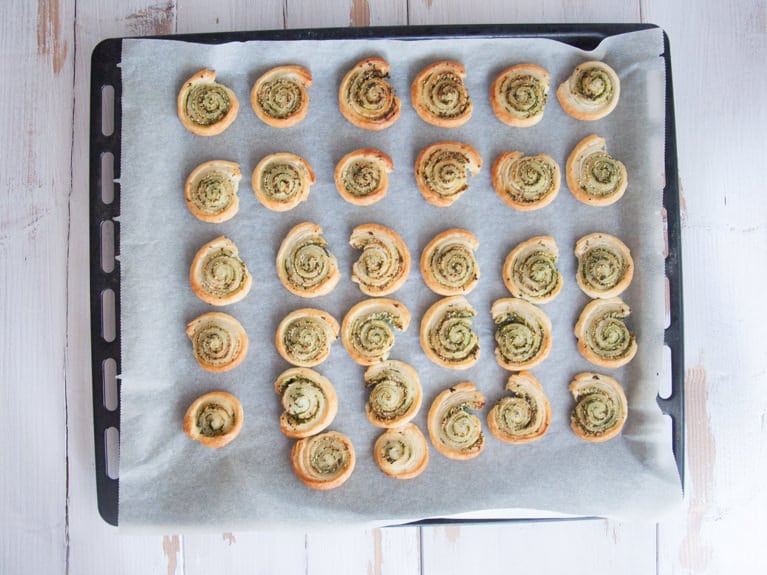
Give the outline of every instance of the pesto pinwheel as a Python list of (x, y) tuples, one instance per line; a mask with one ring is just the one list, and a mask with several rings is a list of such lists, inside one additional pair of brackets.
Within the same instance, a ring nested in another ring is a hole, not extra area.
[(509, 206), (520, 211), (530, 211), (542, 208), (553, 202), (557, 196), (561, 185), (561, 174), (559, 166), (553, 158), (545, 153), (533, 156), (526, 156), (520, 151), (503, 152), (497, 157), (493, 165), (491, 175), (493, 188), (501, 200)]
[(498, 75), (491, 86), (490, 93), (490, 102), (493, 110), (498, 119), (509, 126), (518, 127), (530, 127), (536, 125), (542, 120), (548, 96), (550, 78), (548, 72), (539, 66), (532, 64), (518, 64), (508, 68)]
[(495, 437), (504, 442), (512, 444), (519, 444), (532, 442), (542, 437), (548, 430), (551, 418), (551, 410), (550, 403), (539, 381), (528, 371), (524, 371), (510, 375), (504, 388), (510, 393), (497, 401), (488, 414), (488, 428)]
[(420, 332), (420, 341), (423, 351), (431, 361), (441, 366), (458, 370), (467, 369), (475, 364), (479, 358), (480, 352), (479, 338), (473, 327), (472, 322), (477, 313), (465, 297), (460, 295), (447, 297), (437, 301), (426, 312), (422, 318)]
[(195, 294), (202, 300), (212, 305), (221, 306), (237, 302), (243, 299), (250, 291), (252, 284), (252, 278), (245, 264), (239, 257), (238, 249), (232, 240), (224, 236), (220, 236), (201, 247), (196, 254), (190, 267), (190, 284)]
[(378, 57), (370, 57), (359, 62), (347, 72), (340, 85), (338, 94), (339, 108), (342, 114), (349, 122), (358, 127), (369, 130), (382, 130), (392, 125), (399, 117), (401, 109), (401, 103), (389, 81), (390, 66), (388, 62)]
[(352, 267), (352, 281), (358, 284), (361, 291), (365, 294), (371, 296), (382, 296), (390, 294), (398, 290), (406, 281), (410, 271), (411, 263), (411, 256), (405, 243), (397, 233), (387, 227), (377, 224), (363, 224), (355, 228), (352, 232), (349, 244), (355, 249), (363, 251)]
[(336, 258), (331, 252), (322, 234), (321, 226), (311, 222), (303, 222), (293, 227), (283, 240), (277, 253), (276, 262), (278, 276), (283, 285), (292, 293), (301, 297), (310, 298), (325, 295), (334, 289), (340, 279), (340, 274)]
[(573, 196), (584, 204), (596, 206), (606, 206), (617, 202), (625, 193), (628, 183), (628, 177), (625, 165), (621, 162), (615, 159), (607, 152), (605, 139), (593, 134), (586, 137), (577, 144), (568, 157), (566, 165), (566, 174), (567, 184)]
[(264, 122), (272, 127), (283, 128), (294, 126), (303, 120), (307, 114), (309, 102), (309, 96), (306, 89), (312, 85), (312, 76), (309, 70), (301, 66), (295, 65), (286, 65), (270, 69), (257, 79), (251, 91), (250, 96), (251, 105), (256, 115)]
[(329, 356), (332, 342), (338, 338), (340, 328), (338, 322), (329, 314), (322, 310), (311, 308), (301, 308), (290, 313), (279, 323), (275, 337), (275, 344), (278, 352), (282, 358), (294, 365), (302, 367), (313, 367), (323, 362)]
[(203, 69), (192, 76), (184, 83), (178, 94), (177, 101), (177, 111), (179, 119), (186, 129), (197, 135), (206, 136), (213, 136), (221, 133), (234, 122), (238, 114), (239, 104), (237, 97), (231, 89), (221, 84), (215, 82), (216, 71), (208, 69)]
[(367, 366), (386, 360), (395, 342), (395, 330), (404, 331), (409, 327), (410, 319), (410, 313), (404, 305), (396, 300), (385, 298), (371, 298), (358, 303), (351, 308), (344, 318), (341, 328), (341, 339), (345, 348), (353, 360), (360, 365)]
[(394, 170), (392, 158), (380, 150), (369, 148), (361, 148), (353, 151), (345, 155), (337, 164), (334, 173), (334, 178), (337, 190), (343, 199), (350, 203), (362, 206), (374, 204), (383, 198), (388, 190), (389, 181), (388, 174)]
[(305, 159), (292, 153), (283, 153), (269, 154), (261, 160), (254, 169), (252, 176), (252, 186), (256, 196), (260, 203), (270, 210), (279, 212), (289, 210), (308, 199), (311, 187), (315, 182), (315, 176), (311, 167)]
[(579, 239), (576, 243), (574, 252), (578, 262), (578, 266), (576, 278), (578, 284), (584, 293), (593, 298), (600, 298), (604, 299), (618, 296), (628, 287), (633, 278), (634, 264), (628, 247), (619, 239), (609, 234), (603, 233), (593, 233)]
[(207, 447), (218, 448), (225, 446), (237, 437), (242, 427), (244, 416), (241, 404), (235, 396), (223, 391), (213, 391), (205, 394), (197, 398), (188, 408), (183, 419), (183, 430), (190, 438), (199, 442)]
[(350, 477), (354, 469), (356, 461), (355, 451), (350, 439), (344, 434), (334, 431), (328, 431), (317, 435), (297, 440), (292, 449), (290, 457), (293, 469), (297, 477), (308, 487), (319, 490), (329, 490), (340, 486)]
[(421, 254), (420, 267), (423, 279), (427, 286), (437, 294), (446, 296), (467, 294), (473, 290), (480, 278), (480, 270), (475, 254), (480, 243), (474, 234), (464, 229), (453, 228), (440, 233), (429, 242)]
[(219, 223), (230, 220), (238, 212), (239, 204), (238, 192), (241, 175), (240, 167), (237, 163), (221, 160), (213, 160), (199, 165), (187, 177), (184, 191), (186, 204), (191, 213), (201, 221), (212, 223)]
[(411, 422), (401, 427), (389, 429), (379, 436), (374, 445), (373, 452), (375, 462), (386, 475), (399, 479), (411, 479), (422, 473), (428, 465), (429, 457), (428, 441), (418, 427)]
[(249, 342), (247, 334), (240, 322), (230, 315), (219, 312), (208, 312), (192, 320), (187, 326), (186, 333), (191, 342), (193, 355), (198, 364), (204, 369), (211, 372), (224, 372), (233, 369), (242, 363), (247, 354)]
[(420, 152), (415, 163), (415, 177), (418, 187), (426, 201), (438, 207), (445, 207), (451, 205), (469, 188), (468, 181), (469, 176), (474, 176), (479, 173), (482, 165), (482, 159), (478, 151), (468, 144), (451, 141), (444, 141), (429, 145)]
[(388, 360), (368, 367), (364, 375), (365, 385), (371, 390), (365, 407), (366, 413), (370, 422), (377, 427), (388, 428), (398, 427), (407, 423), (415, 416), (421, 406), (422, 392), (419, 376), (413, 367), (403, 362), (395, 360)]
[(467, 89), (463, 81), (467, 72), (461, 63), (453, 61), (439, 61), (429, 65), (416, 76), (411, 85), (411, 101), (414, 108), (419, 117), (426, 122), (437, 127), (448, 128), (458, 127), (466, 123), (471, 118), (473, 106)]
[(312, 369), (300, 367), (294, 367), (286, 370), (278, 376), (274, 384), (275, 392), (281, 396), (281, 403), (284, 410), (280, 417), (280, 429), (287, 437), (300, 438), (311, 436), (327, 428), (333, 421), (337, 413), (338, 401), (334, 387), (328, 379)]
[(624, 426), (628, 413), (627, 400), (621, 385), (614, 379), (605, 375), (594, 373), (585, 372), (577, 374), (569, 385), (569, 389), (576, 403), (571, 415), (571, 427), (577, 436), (589, 442), (604, 442), (618, 435)]
[(461, 382), (442, 391), (434, 400), (429, 410), (427, 421), (428, 431), (433, 445), (442, 455), (455, 460), (466, 460), (478, 456), (483, 450), (485, 446), (485, 438), (483, 433), (480, 419), (470, 411), (484, 408), (485, 398), (472, 382)]
[(566, 113), (578, 120), (591, 121), (601, 119), (613, 111), (618, 102), (620, 94), (620, 81), (618, 75), (609, 65), (599, 61), (589, 61), (577, 65), (571, 75), (559, 87), (557, 91), (558, 100)]
[(495, 328), (495, 337), (496, 345), (495, 354), (497, 362), (505, 369), (512, 371), (528, 369), (538, 365), (548, 357), (552, 346), (552, 325), (547, 315), (533, 304), (518, 298), (503, 298), (495, 301), (490, 309)]
[(625, 319), (630, 313), (630, 308), (618, 297), (604, 299), (596, 299), (587, 304), (581, 313), (574, 329), (575, 336), (578, 340), (578, 349), (585, 359), (598, 366), (609, 368), (618, 368), (630, 362), (636, 354), (638, 348), (635, 336), (626, 325)]
[(502, 275), (505, 286), (514, 297), (521, 298), (532, 303), (541, 304), (550, 302), (556, 297), (562, 288), (563, 278), (557, 267), (558, 259), (558, 249), (553, 236), (537, 236), (522, 242), (515, 247), (508, 255), (503, 266)]

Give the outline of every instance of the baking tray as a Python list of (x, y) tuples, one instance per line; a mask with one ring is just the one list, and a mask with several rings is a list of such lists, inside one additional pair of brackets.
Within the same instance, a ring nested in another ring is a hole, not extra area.
[[(120, 205), (121, 79), (120, 69), (122, 38), (111, 38), (98, 43), (92, 54), (90, 117), (90, 214), (89, 218), (92, 382), (96, 482), (99, 513), (107, 523), (118, 526), (118, 499), (119, 479), (114, 471), (119, 454), (120, 398), (121, 347), (120, 336), (120, 264), (119, 260), (120, 246)], [(238, 41), (262, 40), (275, 41), (353, 39), (420, 39), (473, 37), (544, 38), (560, 41), (582, 50), (591, 50), (609, 36), (657, 27), (651, 24), (491, 24), (471, 25), (305, 29), (193, 34), (151, 37), (210, 44)], [(657, 399), (660, 409), (671, 419), (671, 443), (682, 485), (685, 477), (684, 351), (680, 208), (673, 91), (669, 39), (664, 32), (664, 57), (666, 73), (665, 182), (663, 197), (667, 226), (667, 254), (665, 265), (668, 289), (669, 316), (664, 338), (670, 360), (665, 370), (669, 380), (668, 386)], [(496, 521), (473, 518), (469, 519), (430, 519), (413, 524)]]

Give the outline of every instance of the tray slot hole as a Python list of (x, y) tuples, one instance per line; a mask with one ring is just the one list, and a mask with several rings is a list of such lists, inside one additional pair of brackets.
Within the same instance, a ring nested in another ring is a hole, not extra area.
[(107, 342), (111, 342), (115, 340), (116, 334), (116, 303), (114, 290), (110, 289), (105, 289), (101, 295), (102, 321), (102, 338)]
[(101, 223), (101, 264), (102, 270), (106, 273), (110, 273), (114, 270), (115, 266), (114, 221), (108, 220)]
[(105, 408), (110, 411), (115, 411), (118, 406), (117, 366), (116, 361), (112, 358), (107, 358), (102, 364), (103, 403)]
[(105, 152), (101, 154), (101, 190), (102, 202), (106, 205), (110, 205), (114, 200), (115, 195), (114, 170), (114, 154), (111, 152)]
[(106, 475), (111, 479), (116, 481), (119, 477), (119, 430), (113, 426), (108, 428), (104, 432), (104, 436), (106, 456), (105, 458), (106, 466)]
[(668, 215), (667, 211), (664, 206), (661, 211), (662, 225), (664, 240), (664, 248), (663, 255), (664, 259), (667, 259), (669, 255), (669, 249), (668, 226)]
[(664, 312), (664, 329), (668, 329), (671, 324), (671, 304), (670, 287), (670, 283), (668, 277), (664, 277), (664, 297), (665, 301)]
[(662, 352), (663, 358), (658, 393), (660, 398), (664, 399), (668, 399), (673, 395), (672, 376), (672, 372), (671, 368), (672, 364), (671, 348), (665, 345), (664, 344)]
[(111, 136), (114, 132), (114, 125), (115, 127), (114, 116), (115, 110), (114, 101), (115, 91), (113, 85), (103, 85), (101, 92), (102, 101), (101, 104), (101, 131), (104, 136)]

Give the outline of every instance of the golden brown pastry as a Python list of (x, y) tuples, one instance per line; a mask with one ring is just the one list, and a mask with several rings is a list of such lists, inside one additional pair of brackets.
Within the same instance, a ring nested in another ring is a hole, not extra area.
[(213, 223), (220, 223), (231, 219), (238, 212), (239, 204), (238, 192), (241, 175), (240, 167), (237, 163), (221, 160), (214, 160), (198, 165), (189, 175), (185, 183), (185, 201), (190, 212), (202, 221)]
[(574, 332), (578, 342), (578, 349), (585, 359), (598, 366), (609, 368), (618, 368), (630, 362), (637, 352), (637, 344), (635, 336), (627, 327), (624, 320), (630, 313), (630, 308), (618, 297), (593, 300), (583, 309), (575, 326)]
[(340, 273), (335, 256), (330, 251), (326, 241), (322, 236), (322, 229), (318, 225), (311, 222), (303, 222), (293, 227), (283, 240), (277, 254), (276, 260), (277, 272), (280, 280), (290, 292), (301, 297), (311, 298), (325, 295), (334, 289), (340, 279)]
[(426, 122), (432, 125), (445, 128), (451, 128), (463, 125), (471, 118), (473, 106), (468, 91), (463, 82), (467, 72), (461, 63), (452, 61), (439, 61), (429, 65), (417, 75), (411, 85), (411, 102), (418, 116)]
[(427, 421), (428, 430), (432, 443), (437, 450), (448, 458), (458, 460), (465, 460), (478, 456), (483, 450), (485, 446), (485, 439), (482, 431), (480, 418), (469, 412), (469, 409), (483, 409), (485, 402), (485, 396), (470, 382), (461, 382), (441, 392), (434, 400), (429, 410)]
[(512, 444), (528, 443), (541, 438), (548, 430), (551, 418), (551, 410), (550, 403), (539, 381), (528, 371), (524, 371), (510, 375), (506, 384), (505, 388), (510, 394), (499, 399), (488, 414), (488, 428), (495, 437), (504, 442)]
[(520, 64), (509, 67), (499, 74), (494, 81), (490, 90), (490, 102), (495, 115), (504, 123), (513, 127), (530, 127), (539, 123), (543, 117), (548, 95), (550, 80), (548, 72), (539, 66), (532, 64)]
[(544, 153), (534, 156), (525, 156), (523, 152), (517, 151), (501, 153), (496, 159), (492, 168), (492, 181), (494, 189), (499, 197), (509, 206), (520, 211), (530, 211), (542, 208), (552, 203), (558, 194), (561, 184), (561, 174), (559, 166), (554, 159)]
[(217, 306), (228, 305), (242, 300), (250, 291), (252, 284), (252, 278), (244, 262), (240, 259), (237, 247), (232, 240), (224, 236), (220, 236), (201, 247), (193, 259), (190, 269), (190, 284), (195, 294), (206, 303)]
[(367, 416), (370, 422), (377, 427), (388, 428), (399, 427), (409, 422), (416, 414), (421, 406), (422, 396), (422, 389), (418, 375), (413, 367), (403, 362), (395, 360), (387, 360), (371, 366), (367, 369), (364, 376), (366, 387), (370, 388), (370, 394), (365, 407)]
[(411, 479), (422, 473), (428, 465), (429, 455), (428, 444), (425, 437), (418, 427), (411, 422), (403, 426), (386, 430), (375, 442), (373, 450), (375, 462), (386, 475), (399, 479)]
[(363, 148), (348, 153), (337, 164), (334, 173), (334, 178), (337, 190), (343, 199), (353, 204), (362, 206), (371, 205), (382, 199), (387, 193), (389, 184), (388, 173), (392, 172), (394, 168), (392, 158), (380, 150), (369, 148)]
[(609, 298), (618, 296), (629, 286), (633, 278), (634, 263), (628, 247), (619, 239), (606, 233), (593, 233), (580, 238), (576, 243), (574, 252), (578, 261), (577, 282), (584, 293), (593, 298)]
[(610, 156), (607, 151), (605, 140), (597, 135), (589, 135), (579, 142), (568, 157), (566, 165), (566, 176), (568, 187), (576, 199), (586, 204), (596, 206), (606, 206), (617, 202), (625, 193), (628, 181), (628, 176), (624, 164)]
[(277, 379), (274, 384), (275, 392), (281, 396), (281, 402), (284, 410), (280, 417), (280, 429), (287, 436), (293, 438), (301, 438), (315, 435), (329, 426), (337, 414), (338, 401), (334, 387), (328, 379), (312, 369), (300, 367), (286, 369)]
[(223, 372), (231, 370), (240, 365), (247, 355), (248, 347), (248, 336), (240, 322), (230, 315), (219, 312), (208, 312), (194, 319), (187, 326), (186, 333), (191, 341), (194, 358), (203, 369), (212, 372)]
[(477, 175), (481, 169), (482, 159), (476, 149), (466, 143), (445, 141), (435, 143), (423, 149), (418, 155), (415, 165), (415, 177), (417, 185), (423, 196), (429, 203), (439, 207), (445, 207), (450, 205), (458, 199), (468, 188), (468, 177)]
[(538, 365), (548, 357), (552, 346), (552, 325), (547, 315), (533, 304), (518, 298), (503, 298), (495, 301), (491, 308), (491, 314), (495, 325), (496, 357), (497, 362), (504, 368), (511, 371), (516, 371), (528, 369)]
[(431, 290), (440, 295), (465, 295), (472, 291), (478, 282), (480, 275), (479, 265), (474, 254), (480, 243), (474, 234), (464, 229), (453, 228), (440, 233), (429, 242), (421, 254), (420, 267), (424, 281)]
[(279, 323), (275, 337), (275, 344), (278, 352), (285, 360), (294, 365), (302, 367), (312, 367), (321, 363), (329, 356), (332, 342), (338, 338), (340, 328), (338, 322), (329, 314), (321, 310), (312, 308), (301, 308), (290, 313)]
[(594, 442), (604, 442), (618, 435), (624, 426), (628, 411), (626, 396), (621, 386), (615, 379), (601, 374), (585, 372), (577, 374), (568, 387), (576, 403), (571, 415), (571, 426), (576, 435), (587, 441)]
[(356, 461), (355, 452), (350, 439), (344, 434), (334, 431), (328, 431), (314, 436), (300, 439), (295, 443), (291, 451), (291, 464), (296, 475), (304, 484), (313, 489), (322, 490), (327, 490), (335, 488), (343, 484), (351, 475), (354, 469)]
[(242, 427), (244, 416), (242, 406), (236, 397), (224, 391), (213, 391), (205, 394), (197, 398), (189, 407), (184, 417), (183, 424), (184, 432), (192, 439), (198, 441), (207, 447), (218, 448), (225, 446), (237, 437)]
[(620, 80), (615, 71), (605, 63), (597, 61), (590, 61), (579, 64), (565, 82), (560, 85), (557, 91), (557, 97), (565, 112), (576, 119), (588, 121), (597, 120), (606, 116), (613, 111), (618, 102), (620, 94)]
[(475, 364), (479, 358), (480, 352), (479, 338), (472, 325), (472, 321), (477, 313), (464, 296), (451, 296), (442, 299), (433, 304), (426, 312), (421, 320), (420, 340), (423, 351), (431, 361), (444, 367), (460, 370), (467, 369)]
[(363, 293), (370, 296), (383, 296), (396, 292), (405, 282), (409, 274), (411, 265), (411, 256), (405, 243), (397, 233), (385, 226), (370, 223), (358, 226), (351, 232), (350, 245), (355, 249), (363, 251), (352, 267), (352, 281), (358, 284)]
[(380, 57), (371, 57), (358, 62), (344, 77), (340, 85), (338, 95), (340, 111), (347, 120), (357, 127), (369, 130), (382, 130), (392, 125), (399, 117), (401, 109), (401, 103), (389, 81), (390, 64)]
[(553, 236), (536, 236), (520, 243), (510, 252), (505, 261), (502, 271), (502, 275), (505, 286), (514, 297), (521, 298), (532, 303), (543, 304), (552, 301), (562, 289), (563, 279), (557, 267), (558, 257), (558, 249)]
[(289, 153), (275, 153), (266, 156), (258, 163), (252, 174), (252, 185), (256, 196), (260, 203), (270, 210), (277, 211), (286, 211), (292, 209), (300, 203), (307, 200), (309, 195), (311, 186), (315, 183), (315, 175), (310, 165), (302, 157)]
[(386, 360), (395, 342), (394, 330), (404, 331), (409, 327), (410, 319), (410, 313), (404, 305), (396, 300), (385, 298), (373, 298), (359, 302), (351, 308), (344, 318), (341, 328), (341, 338), (344, 346), (353, 360), (360, 365), (368, 366)]
[(295, 65), (287, 65), (273, 68), (262, 75), (255, 83), (250, 94), (250, 99), (253, 110), (260, 119), (272, 127), (283, 128), (294, 126), (303, 120), (307, 114), (309, 102), (309, 96), (306, 89), (312, 85), (312, 76), (309, 70), (301, 66)]
[(188, 79), (183, 85), (177, 97), (177, 110), (179, 119), (186, 129), (197, 135), (206, 136), (211, 136), (219, 134), (232, 124), (237, 117), (239, 106), (238, 100), (233, 91), (226, 86), (215, 82), (216, 74), (214, 70), (203, 69)]

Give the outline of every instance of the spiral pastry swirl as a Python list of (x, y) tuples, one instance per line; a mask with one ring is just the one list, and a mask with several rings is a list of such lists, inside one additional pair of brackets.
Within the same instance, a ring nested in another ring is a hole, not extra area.
[(252, 278), (244, 262), (240, 259), (237, 247), (230, 239), (224, 236), (220, 236), (201, 247), (193, 259), (190, 269), (190, 283), (193, 290), (198, 297), (207, 303), (217, 306), (227, 305), (242, 300), (250, 291), (252, 284)]
[(358, 62), (345, 76), (340, 85), (338, 94), (339, 108), (342, 114), (349, 122), (358, 127), (369, 130), (382, 130), (392, 125), (399, 117), (401, 109), (400, 99), (396, 96), (393, 88), (389, 82), (390, 65), (383, 58), (371, 57)]
[(544, 153), (534, 156), (525, 156), (521, 151), (513, 151), (500, 154), (495, 161), (492, 168), (492, 184), (498, 196), (509, 206), (520, 211), (530, 211), (542, 208), (553, 202), (559, 191), (561, 183), (561, 174), (559, 166), (554, 159)]
[(236, 163), (220, 160), (214, 160), (198, 165), (189, 175), (185, 183), (185, 201), (190, 212), (203, 222), (216, 223), (227, 221), (237, 214), (239, 206), (238, 191), (241, 178), (240, 166)]
[(590, 61), (578, 65), (567, 80), (560, 85), (557, 91), (559, 101), (566, 113), (579, 120), (590, 121), (601, 119), (613, 111), (618, 102), (620, 94), (620, 80), (615, 71), (605, 63), (597, 61)]
[(569, 389), (576, 403), (571, 415), (571, 427), (576, 435), (587, 441), (594, 442), (604, 442), (616, 436), (621, 432), (628, 414), (627, 401), (623, 388), (615, 379), (601, 374), (585, 372), (577, 374), (569, 385)]
[(553, 236), (537, 236), (523, 242), (518, 245), (510, 252), (505, 261), (502, 273), (504, 283), (512, 296), (537, 304), (547, 303), (553, 300), (561, 290), (563, 279), (557, 267), (558, 257), (558, 249)]
[(485, 396), (470, 382), (461, 382), (441, 392), (434, 400), (429, 410), (427, 421), (428, 431), (433, 445), (440, 453), (451, 459), (464, 460), (478, 456), (483, 450), (485, 446), (485, 440), (480, 419), (468, 410), (484, 408), (485, 402)]
[(284, 286), (292, 293), (301, 297), (309, 298), (324, 295), (333, 290), (340, 279), (340, 274), (335, 256), (330, 251), (326, 241), (322, 236), (322, 229), (316, 224), (309, 222), (303, 222), (293, 227), (282, 242), (276, 257), (277, 273)]
[(308, 487), (319, 490), (329, 490), (340, 486), (350, 477), (354, 469), (356, 461), (355, 451), (350, 439), (344, 434), (334, 431), (327, 431), (316, 435), (300, 439), (295, 443), (291, 451), (291, 463), (296, 476)]
[(281, 403), (284, 410), (280, 417), (280, 429), (287, 436), (293, 438), (299, 438), (311, 436), (325, 429), (331, 424), (337, 413), (338, 400), (334, 387), (328, 379), (312, 369), (300, 367), (286, 369), (277, 379), (274, 384), (275, 392), (281, 396)]
[(383, 198), (388, 191), (389, 181), (388, 174), (394, 170), (392, 158), (380, 150), (369, 148), (363, 148), (348, 153), (337, 164), (334, 173), (334, 178), (337, 190), (343, 199), (353, 204), (364, 206), (374, 204)]
[(616, 368), (623, 366), (632, 360), (638, 350), (635, 336), (627, 327), (624, 320), (630, 313), (630, 308), (618, 297), (594, 300), (587, 304), (581, 313), (574, 330), (575, 335), (578, 340), (578, 349), (583, 356), (592, 363), (601, 367)]
[(479, 338), (472, 325), (472, 320), (476, 316), (476, 312), (465, 297), (460, 295), (447, 297), (438, 301), (429, 308), (422, 318), (420, 336), (421, 345), (424, 352), (430, 360), (438, 365), (458, 370), (467, 369), (472, 366), (478, 361), (480, 353)]
[(370, 296), (381, 296), (390, 294), (398, 290), (405, 282), (409, 274), (411, 263), (411, 257), (405, 243), (397, 233), (390, 229), (378, 224), (364, 224), (355, 228), (352, 232), (349, 244), (355, 249), (362, 250), (362, 254), (352, 267), (352, 281), (358, 284), (363, 293)]
[(511, 371), (529, 369), (540, 364), (548, 357), (552, 346), (551, 334), (552, 326), (548, 316), (533, 304), (517, 298), (496, 299), (491, 308), (491, 313), (495, 326), (495, 335), (496, 347), (495, 354), (497, 362), (504, 368)]
[(463, 125), (471, 118), (473, 106), (468, 91), (464, 83), (466, 72), (464, 66), (458, 62), (450, 61), (440, 61), (431, 64), (422, 70), (416, 77), (411, 85), (411, 101), (416, 112), (421, 119), (432, 125), (445, 128), (451, 128)]
[(309, 97), (306, 89), (312, 85), (312, 75), (306, 68), (294, 65), (275, 67), (263, 74), (255, 83), (251, 91), (250, 98), (252, 107), (257, 116), (268, 125), (278, 128), (284, 128), (296, 125), (304, 119), (308, 111)]
[(572, 194), (583, 203), (596, 206), (606, 206), (617, 202), (625, 193), (628, 183), (628, 178), (625, 165), (608, 154), (605, 140), (597, 135), (590, 135), (579, 142), (568, 157), (566, 168), (567, 184)]
[(548, 96), (550, 76), (546, 70), (534, 64), (519, 64), (508, 68), (499, 74), (492, 84), (490, 91), (490, 98), (491, 106), (498, 119), (509, 126), (518, 127), (530, 127), (536, 125), (542, 120)]
[(182, 124), (192, 133), (203, 136), (213, 136), (221, 133), (234, 121), (238, 113), (239, 103), (233, 91), (227, 87), (215, 82), (216, 74), (214, 70), (203, 69), (188, 79), (183, 85), (179, 92), (177, 99), (177, 113)]
[(576, 243), (574, 252), (578, 261), (577, 282), (582, 291), (593, 298), (600, 298), (604, 299), (618, 296), (629, 286), (633, 278), (634, 263), (628, 247), (619, 239), (606, 233), (594, 233), (580, 238)]
[(377, 427), (388, 428), (398, 427), (407, 423), (416, 415), (420, 407), (422, 399), (422, 389), (418, 375), (413, 367), (403, 362), (395, 360), (387, 360), (367, 368), (364, 377), (366, 386), (370, 389), (369, 398), (365, 408), (367, 416), (370, 422)]
[(437, 294), (446, 296), (467, 294), (473, 290), (479, 280), (480, 274), (479, 264), (474, 253), (479, 246), (479, 242), (475, 235), (467, 230), (455, 228), (446, 230), (433, 238), (424, 249), (421, 255), (420, 266), (423, 278), (428, 287)]
[(315, 176), (313, 170), (306, 160), (294, 154), (288, 153), (276, 153), (265, 156), (257, 165), (252, 176), (252, 185), (256, 196), (260, 203), (270, 210), (279, 212), (289, 210), (308, 199), (311, 187), (315, 182)]
[(191, 342), (194, 358), (203, 369), (212, 372), (223, 372), (231, 370), (240, 365), (247, 355), (248, 347), (248, 337), (242, 325), (233, 317), (227, 314), (219, 312), (208, 312), (194, 319), (187, 326), (186, 333)]
[(341, 328), (341, 335), (342, 343), (353, 360), (360, 365), (368, 366), (386, 360), (395, 342), (395, 330), (404, 331), (409, 327), (410, 319), (410, 313), (403, 304), (395, 300), (386, 298), (373, 298), (360, 302), (352, 307), (344, 318)]
[(428, 464), (429, 456), (428, 444), (425, 437), (418, 427), (411, 422), (403, 426), (386, 430), (376, 441), (373, 448), (374, 458), (378, 466), (386, 475), (399, 479), (412, 479), (424, 471)]
[(437, 142), (423, 149), (418, 155), (415, 165), (415, 176), (417, 185), (423, 196), (430, 203), (439, 207), (445, 207), (450, 205), (458, 199), (468, 188), (468, 177), (477, 175), (481, 168), (482, 160), (477, 150), (467, 144), (459, 142)]
[(275, 336), (275, 344), (279, 354), (288, 362), (299, 367), (312, 367), (320, 364), (329, 356), (332, 342), (338, 338), (340, 328), (338, 322), (329, 314), (321, 310), (312, 308), (302, 308), (289, 313), (279, 324)]
[(243, 421), (243, 409), (238, 399), (229, 393), (221, 391), (215, 391), (200, 396), (190, 405), (185, 414), (183, 421), (183, 431), (192, 439), (198, 441), (207, 447), (218, 448), (225, 446), (237, 437), (242, 427)]
[(528, 371), (522, 371), (517, 374), (510, 375), (506, 384), (505, 389), (511, 394), (498, 400), (488, 414), (488, 428), (495, 437), (504, 442), (514, 444), (529, 443), (542, 437), (548, 430), (551, 418), (551, 410), (550, 403), (539, 381)]

